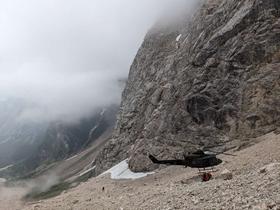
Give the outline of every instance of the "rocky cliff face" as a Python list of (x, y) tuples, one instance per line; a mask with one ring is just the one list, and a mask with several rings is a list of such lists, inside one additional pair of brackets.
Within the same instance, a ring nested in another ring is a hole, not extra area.
[(123, 93), (121, 109), (113, 138), (99, 155), (97, 162), (99, 171), (106, 169), (122, 159), (130, 157), (130, 167), (135, 171), (145, 171), (153, 167), (147, 157), (147, 153), (152, 153), (160, 157), (174, 157), (191, 150), (194, 146), (213, 147), (223, 144), (225, 147), (242, 145), (252, 138), (279, 129), (280, 125), (280, 0), (210, 0), (204, 2), (192, 18), (183, 18), (171, 25), (157, 24), (147, 35), (132, 65), (126, 87)]

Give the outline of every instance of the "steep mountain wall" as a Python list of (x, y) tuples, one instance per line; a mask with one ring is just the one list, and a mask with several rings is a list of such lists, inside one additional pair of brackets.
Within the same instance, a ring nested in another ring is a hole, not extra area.
[(280, 0), (210, 0), (205, 2), (191, 18), (182, 18), (172, 25), (158, 24), (148, 33), (131, 67), (127, 84), (123, 94), (121, 108), (113, 139), (106, 146), (97, 159), (97, 170), (101, 171), (130, 156), (130, 167), (135, 171), (149, 170), (153, 167), (147, 156), (148, 152), (161, 157), (174, 157), (191, 150), (195, 146), (213, 147), (221, 144), (238, 146), (257, 136), (279, 129), (280, 125)]

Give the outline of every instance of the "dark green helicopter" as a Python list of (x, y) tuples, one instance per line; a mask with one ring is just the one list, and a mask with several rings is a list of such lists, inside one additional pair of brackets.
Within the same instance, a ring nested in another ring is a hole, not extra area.
[(222, 154), (235, 156), (235, 155), (224, 153), (219, 153), (205, 152), (201, 150), (197, 150), (189, 155), (185, 155), (183, 159), (160, 160), (159, 160), (152, 155), (149, 155), (150, 160), (154, 163), (156, 164), (175, 165), (181, 165), (186, 167), (197, 168), (198, 168), (202, 176), (202, 181), (209, 181), (212, 177), (211, 173), (205, 171), (213, 171), (215, 166), (220, 165), (223, 161), (215, 156), (219, 155), (217, 154)]

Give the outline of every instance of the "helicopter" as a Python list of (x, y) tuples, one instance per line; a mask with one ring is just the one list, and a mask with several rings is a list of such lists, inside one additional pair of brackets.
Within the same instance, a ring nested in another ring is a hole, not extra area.
[(216, 153), (208, 152), (210, 151), (205, 152), (202, 150), (198, 150), (188, 155), (184, 155), (184, 159), (163, 160), (158, 160), (157, 158), (150, 154), (149, 157), (152, 162), (156, 164), (175, 165), (181, 165), (186, 167), (197, 168), (198, 168), (200, 174), (202, 178), (202, 181), (208, 181), (212, 178), (212, 174), (211, 173), (209, 173), (214, 171), (214, 167), (221, 164), (223, 161), (215, 156), (219, 155), (217, 154), (222, 154), (234, 156), (236, 155), (225, 153)]

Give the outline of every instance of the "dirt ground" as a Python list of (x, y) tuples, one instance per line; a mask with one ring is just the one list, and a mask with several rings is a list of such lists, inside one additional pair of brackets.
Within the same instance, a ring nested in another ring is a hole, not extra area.
[(21, 200), (22, 196), (24, 196), (27, 191), (23, 188), (7, 188), (0, 185), (0, 210), (18, 210), (22, 209), (24, 204)]
[[(1, 209), (10, 210), (18, 209), (31, 210), (119, 210), (141, 210), (145, 209), (149, 210), (198, 209), (196, 210), (207, 209), (280, 209), (280, 163), (280, 144), (280, 136), (272, 133), (260, 138), (260, 143), (234, 153), (238, 156), (230, 156), (220, 155), (220, 158), (224, 160), (224, 163), (217, 167), (218, 171), (213, 174), (213, 179), (208, 182), (201, 182), (196, 169), (171, 166), (156, 172), (155, 174), (136, 180), (111, 180), (108, 175), (102, 177), (94, 178), (74, 188), (64, 192), (57, 197), (32, 203), (20, 203), (19, 198), (22, 192), (19, 191), (13, 202), (7, 202), (3, 209), (2, 199), (0, 194)], [(221, 176), (221, 172), (227, 169), (232, 173), (233, 178), (229, 180), (225, 180)]]

